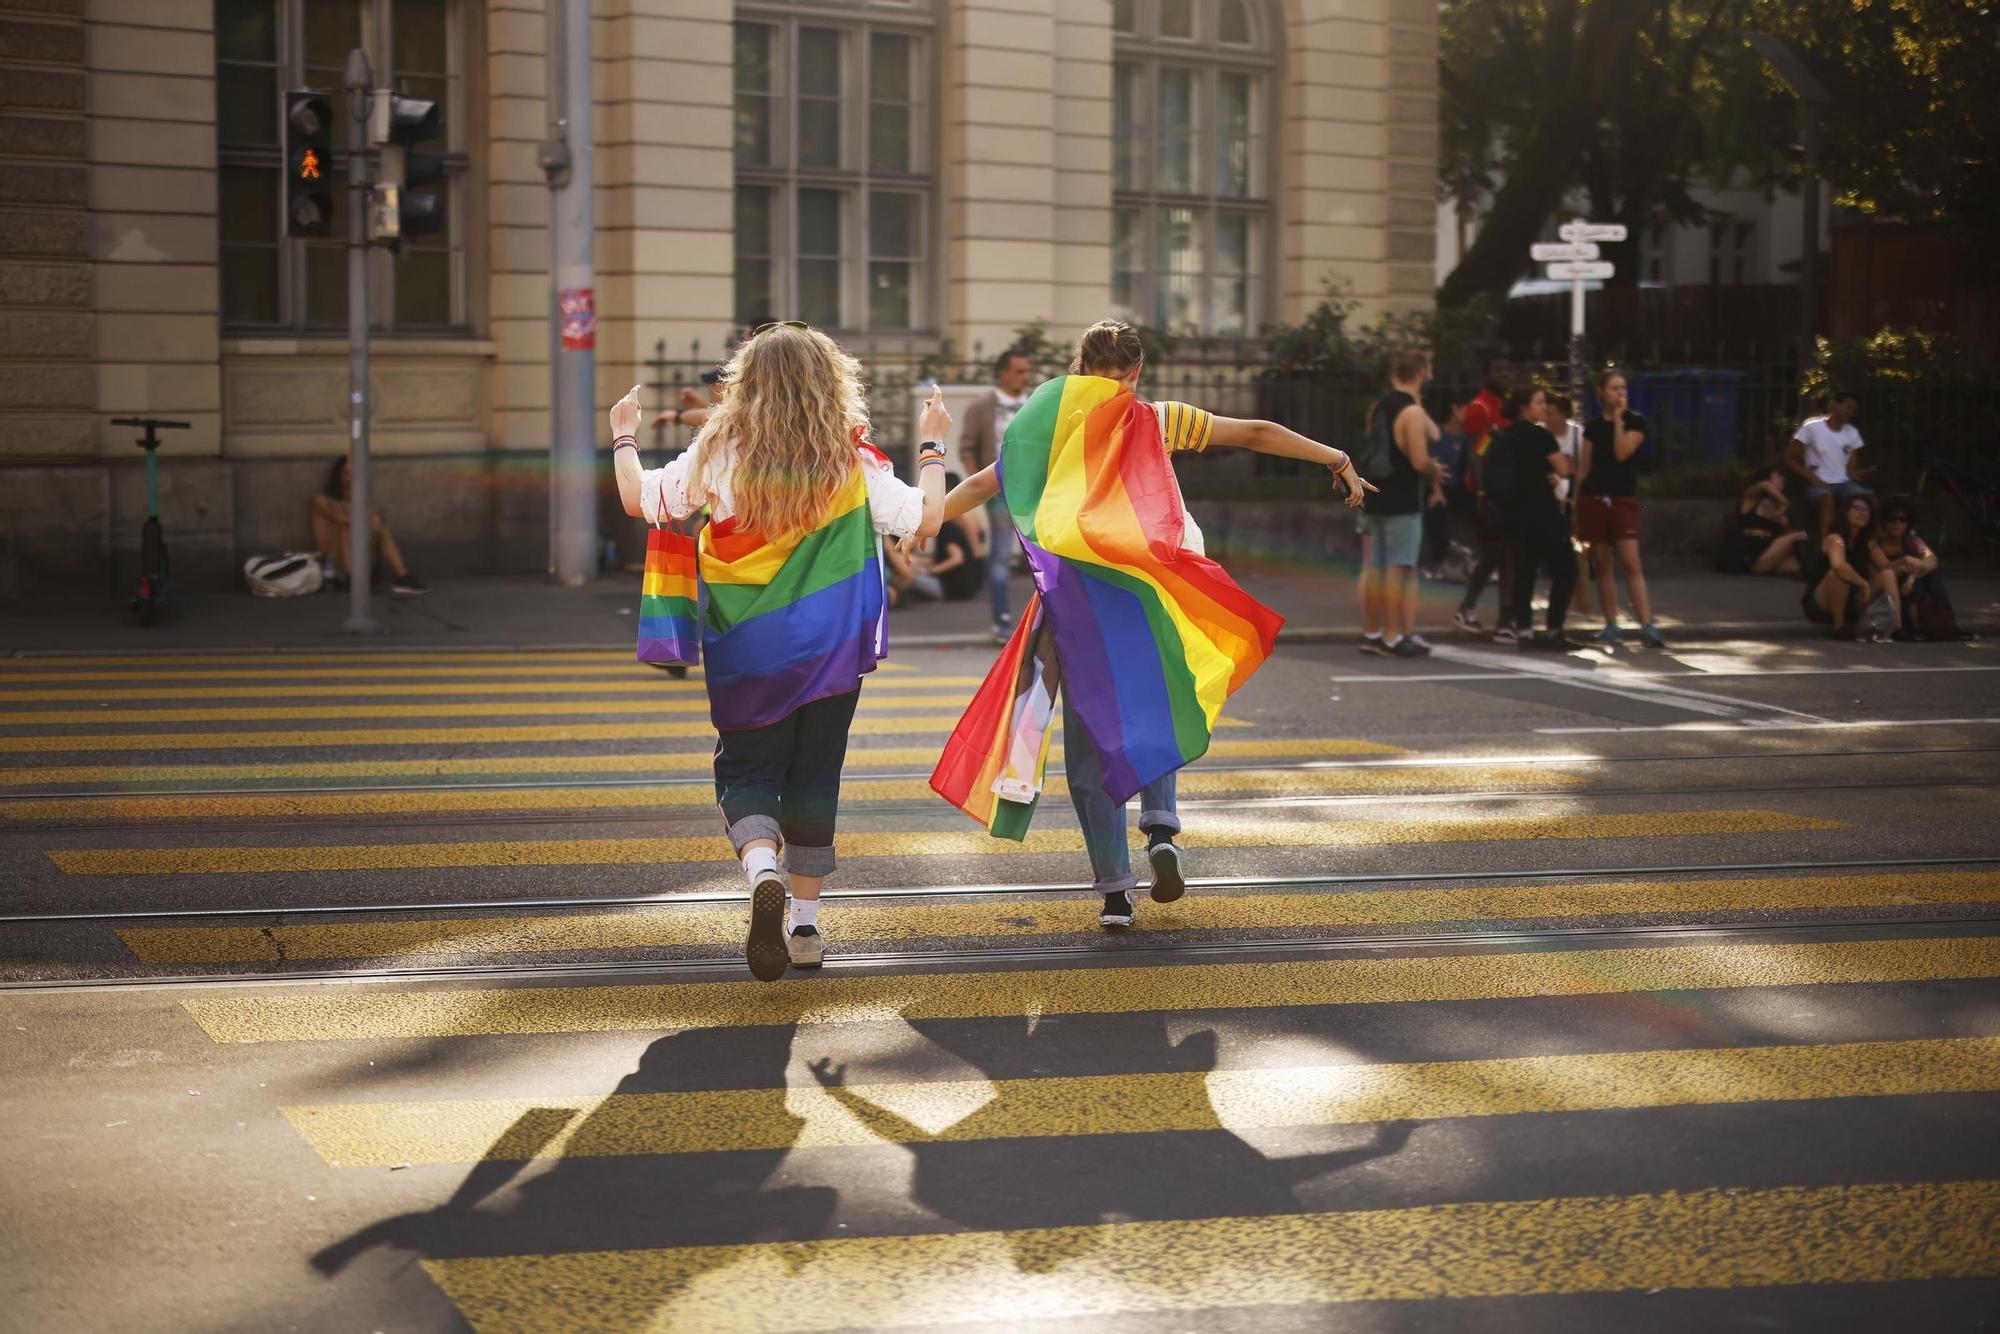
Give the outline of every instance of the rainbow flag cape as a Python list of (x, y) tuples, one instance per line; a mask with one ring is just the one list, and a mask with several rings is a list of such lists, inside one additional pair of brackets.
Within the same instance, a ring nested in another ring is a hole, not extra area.
[[(951, 737), (931, 780), (934, 791), (1000, 836), (1022, 838), (1040, 786), (1055, 695), (1059, 691), (1102, 759), (1107, 794), (1117, 802), (1204, 754), (1222, 704), (1268, 657), (1283, 619), (1244, 593), (1216, 563), (1181, 548), (1186, 516), (1153, 408), (1109, 378), (1070, 375), (1043, 384), (1011, 420), (998, 463), (1001, 490), (1036, 585), (1036, 598)], [(1039, 753), (1034, 775), (1021, 773), (1023, 757)]]
[(699, 662), (699, 642), (697, 625), (698, 565), (696, 538), (669, 525), (649, 528), (638, 625), (637, 659), (642, 662), (691, 665)]
[(827, 518), (814, 530), (778, 542), (739, 528), (734, 518), (706, 526), (699, 543), (699, 572), (709, 598), (702, 636), (712, 723), (719, 730), (750, 728), (775, 722), (812, 700), (854, 690), (886, 653), (884, 574), (860, 464), (829, 506)]

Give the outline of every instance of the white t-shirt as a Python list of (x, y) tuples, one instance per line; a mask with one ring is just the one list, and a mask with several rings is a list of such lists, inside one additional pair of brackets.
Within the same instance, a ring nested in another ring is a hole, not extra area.
[[(700, 437), (681, 455), (661, 468), (642, 471), (641, 496), (643, 514), (649, 523), (658, 524), (670, 519), (684, 519), (707, 503), (715, 520), (721, 521), (734, 515), (731, 485), (732, 460), (724, 458), (708, 473), (706, 494), (690, 494), (688, 482), (707, 441)], [(895, 538), (913, 534), (923, 521), (923, 491), (896, 478), (892, 466), (869, 450), (858, 450), (875, 531)]]
[(1849, 481), (1849, 461), (1851, 454), (1863, 447), (1863, 440), (1857, 428), (1851, 422), (1837, 430), (1830, 428), (1827, 417), (1821, 416), (1806, 420), (1795, 436), (1804, 446), (1805, 468), (1823, 484), (1834, 485)]
[(1571, 461), (1572, 477), (1557, 477), (1554, 482), (1554, 492), (1559, 504), (1566, 504), (1571, 493), (1573, 476), (1579, 456), (1584, 427), (1582, 422), (1571, 419), (1566, 429), (1557, 439), (1558, 451)]

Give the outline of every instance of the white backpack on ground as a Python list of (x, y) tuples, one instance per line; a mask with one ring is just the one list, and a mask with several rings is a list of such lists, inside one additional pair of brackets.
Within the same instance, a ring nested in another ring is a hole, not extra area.
[(253, 556), (246, 561), (243, 568), (245, 580), (255, 596), (269, 598), (298, 596), (318, 592), (322, 585), (320, 557), (318, 552), (293, 552), (272, 556)]

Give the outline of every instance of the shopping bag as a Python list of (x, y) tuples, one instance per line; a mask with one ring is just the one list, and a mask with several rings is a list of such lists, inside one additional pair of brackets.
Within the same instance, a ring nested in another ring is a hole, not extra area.
[(671, 526), (657, 526), (649, 529), (637, 634), (637, 659), (642, 662), (666, 665), (693, 665), (699, 663), (698, 586), (697, 537)]

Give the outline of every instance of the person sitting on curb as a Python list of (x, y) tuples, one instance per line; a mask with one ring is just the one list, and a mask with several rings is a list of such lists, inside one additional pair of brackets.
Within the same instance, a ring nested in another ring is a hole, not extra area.
[[(331, 559), (335, 569), (334, 586), (339, 589), (347, 588), (350, 579), (352, 466), (350, 456), (343, 455), (333, 461), (323, 492), (312, 497), (311, 524), (315, 546), (323, 556)], [(370, 522), (374, 560), (387, 567), (392, 576), (392, 593), (414, 597), (429, 592), (428, 588), (410, 569), (378, 511), (370, 510)]]

